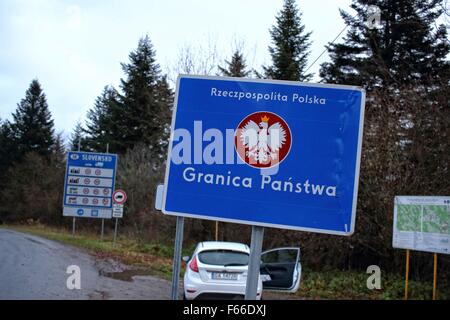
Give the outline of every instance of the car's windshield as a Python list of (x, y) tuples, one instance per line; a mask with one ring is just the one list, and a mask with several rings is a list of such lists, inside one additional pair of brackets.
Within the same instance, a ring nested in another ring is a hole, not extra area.
[(247, 253), (243, 252), (228, 250), (209, 250), (207, 251), (203, 251), (199, 253), (198, 257), (200, 262), (211, 265), (238, 266), (243, 266), (248, 265), (249, 256)]

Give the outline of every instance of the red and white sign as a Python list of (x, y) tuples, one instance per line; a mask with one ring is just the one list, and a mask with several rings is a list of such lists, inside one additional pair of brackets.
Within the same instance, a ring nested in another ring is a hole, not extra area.
[(270, 168), (282, 162), (287, 156), (290, 150), (292, 140), (291, 131), (285, 120), (276, 114), (271, 112), (262, 111), (251, 114), (244, 118), (237, 127), (235, 138), (235, 144), (236, 150), (241, 159), (249, 165), (255, 168)]
[(125, 203), (127, 199), (127, 196), (124, 190), (118, 189), (120, 190), (116, 190), (113, 194), (113, 199), (114, 203), (119, 204), (123, 204)]

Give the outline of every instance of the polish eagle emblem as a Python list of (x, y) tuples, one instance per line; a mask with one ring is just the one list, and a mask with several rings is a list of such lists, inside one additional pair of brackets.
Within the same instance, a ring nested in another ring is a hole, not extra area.
[(240, 156), (249, 164), (255, 167), (270, 167), (282, 161), (287, 154), (290, 148), (291, 140), (290, 130), (286, 122), (276, 114), (267, 112), (261, 112), (256, 114), (252, 114), (242, 121), (237, 131), (236, 142), (237, 150)]

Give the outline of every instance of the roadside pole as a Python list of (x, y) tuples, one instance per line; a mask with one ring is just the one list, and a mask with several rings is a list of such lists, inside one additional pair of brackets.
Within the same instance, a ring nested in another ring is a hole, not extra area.
[(261, 254), (263, 241), (264, 227), (252, 226), (252, 230), (250, 251), (249, 264), (247, 278), (245, 296), (245, 300), (256, 300), (258, 283), (259, 279), (260, 269)]
[(217, 220), (215, 223), (215, 241), (218, 241), (219, 227), (219, 223)]
[(436, 300), (437, 294), (436, 296), (437, 282), (437, 253), (434, 253), (434, 259), (433, 276), (433, 290), (432, 299), (435, 300)]
[(406, 258), (405, 283), (405, 289), (404, 300), (408, 300), (408, 293), (409, 269), (410, 254), (410, 250), (408, 248), (406, 251)]
[(102, 217), (101, 221), (102, 219), (101, 224), (101, 240), (103, 240), (104, 232), (104, 220)]
[[(103, 240), (104, 234), (104, 218), (100, 219), (102, 220), (101, 223), (101, 240)], [(107, 143), (106, 148), (106, 153), (109, 153), (109, 143)]]
[(72, 226), (72, 236), (75, 236), (75, 225), (76, 219), (77, 218), (73, 217)]
[[(72, 236), (75, 236), (76, 220), (75, 216), (74, 218), (73, 216), (72, 227)], [(81, 150), (81, 137), (79, 137), (78, 144), (78, 152), (82, 151)]]
[(177, 216), (176, 225), (176, 232), (175, 243), (173, 263), (172, 279), (171, 300), (178, 300), (179, 278), (180, 277), (181, 261), (183, 236), (184, 222), (184, 217)]
[(115, 218), (115, 226), (114, 233), (113, 242), (113, 246), (115, 246), (117, 234), (118, 220), (118, 218)]
[(118, 218), (123, 218), (123, 212), (124, 204), (127, 200), (127, 196), (124, 190), (120, 189), (119, 189), (115, 191), (114, 192), (112, 197), (113, 199), (113, 209), (112, 218), (115, 218), (115, 223), (113, 241), (113, 246), (114, 248), (116, 242), (118, 229)]

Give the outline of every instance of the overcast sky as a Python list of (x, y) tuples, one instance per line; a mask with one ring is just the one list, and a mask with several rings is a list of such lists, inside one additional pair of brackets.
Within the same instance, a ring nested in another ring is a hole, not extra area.
[[(105, 85), (113, 85), (117, 88), (123, 74), (119, 63), (128, 61), (128, 54), (137, 47), (138, 39), (148, 33), (157, 54), (157, 59), (164, 73), (172, 69), (181, 48), (189, 45), (193, 47), (207, 47), (207, 43), (216, 44), (220, 55), (227, 59), (231, 54), (232, 43), (243, 42), (249, 64), (258, 70), (262, 64), (268, 64), (270, 60), (267, 50), (270, 41), (269, 28), (275, 23), (275, 16), (282, 7), (283, 0), (162, 0), (79, 0), (0, 0), (0, 117), (9, 119), (33, 78), (38, 78), (46, 93), (57, 131), (64, 130), (66, 137), (78, 121), (84, 122), (87, 110), (91, 107)], [(339, 7), (351, 12), (349, 0), (297, 0), (298, 5), (303, 14), (303, 22), (312, 34), (313, 45), (311, 49), (310, 63), (322, 52), (326, 43), (334, 39), (344, 26), (339, 14)], [(311, 69), (317, 76), (320, 63), (328, 59), (326, 53)]]

